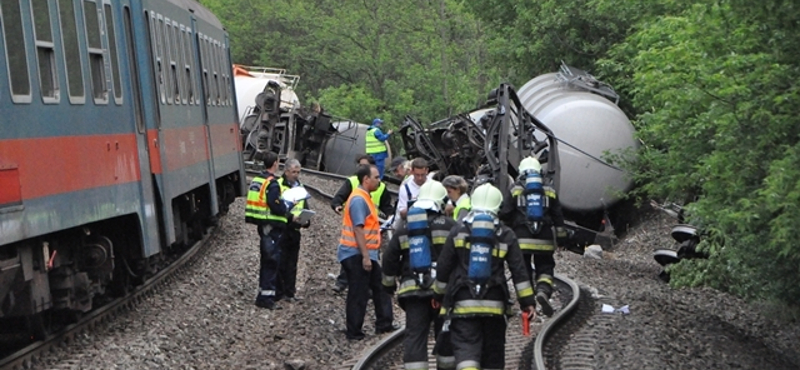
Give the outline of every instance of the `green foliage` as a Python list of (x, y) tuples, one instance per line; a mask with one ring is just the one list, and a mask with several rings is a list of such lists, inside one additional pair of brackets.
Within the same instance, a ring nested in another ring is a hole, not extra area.
[[(291, 73), (303, 76), (298, 91), (308, 101), (319, 99), (327, 111), (338, 116), (361, 114), (367, 117), (383, 116), (387, 123), (400, 125), (404, 116), (409, 113), (422, 122), (432, 122), (473, 108), (495, 82), (489, 78), (493, 73), (482, 53), (486, 41), (479, 31), (479, 24), (458, 0), (370, 2), (350, 0), (283, 0), (242, 2), (233, 0), (209, 0), (204, 2), (217, 13), (230, 32), (234, 59), (237, 63), (262, 65), (285, 68)], [(350, 91), (360, 96), (341, 100)], [(351, 117), (361, 122), (368, 122), (359, 117)]]
[(800, 289), (794, 280), (800, 270), (800, 253), (797, 205), (800, 200), (800, 174), (798, 150), (800, 129), (796, 123), (798, 108), (796, 80), (798, 76), (797, 49), (791, 51), (792, 59), (774, 48), (775, 34), (786, 34), (797, 25), (787, 23), (770, 35), (762, 31), (775, 27), (774, 23), (754, 15), (772, 13), (724, 2), (697, 3), (679, 14), (658, 17), (638, 24), (636, 32), (611, 50), (608, 58), (598, 63), (606, 73), (629, 77), (626, 87), (639, 114), (635, 123), (644, 146), (636, 163), (636, 178), (642, 195), (691, 201), (692, 222), (714, 231), (715, 237), (705, 239), (699, 248), (711, 253), (710, 259), (685, 261), (672, 267), (673, 285), (709, 285), (745, 296), (774, 297), (793, 304), (800, 304)]
[(705, 231), (700, 249), (711, 254), (709, 259), (687, 260), (670, 267), (674, 286), (710, 285), (745, 296), (765, 297), (800, 306), (800, 285), (793, 281), (800, 271), (800, 139), (798, 83), (800, 79), (800, 8), (792, 1), (699, 0), (692, 2), (657, 0), (633, 2), (620, 0), (536, 1), (500, 0), (421, 0), (372, 2), (349, 0), (202, 0), (218, 16), (231, 34), (232, 54), (236, 63), (280, 67), (302, 77), (299, 92), (307, 103), (318, 101), (331, 114), (369, 123), (374, 116), (384, 118), (388, 128), (397, 128), (407, 113), (426, 123), (473, 108), (500, 82), (523, 83), (538, 75), (555, 71), (561, 62), (592, 71), (622, 94), (622, 108), (632, 116), (643, 146), (635, 159), (624, 164), (637, 182), (635, 197), (671, 199), (687, 204), (694, 223)]

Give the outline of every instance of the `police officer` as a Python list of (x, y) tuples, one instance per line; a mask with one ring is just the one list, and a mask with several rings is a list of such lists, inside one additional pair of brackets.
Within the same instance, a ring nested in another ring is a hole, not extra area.
[(500, 190), (488, 183), (476, 188), (471, 196), (473, 209), (463, 222), (450, 232), (438, 260), (434, 289), (437, 299), (442, 299), (442, 308), (450, 321), (449, 328), (456, 366), (458, 370), (504, 369), (506, 316), (509, 312), (509, 295), (504, 270), (506, 263), (512, 275), (519, 304), (527, 314), (533, 315), (535, 300), (530, 280), (524, 265), (523, 258), (513, 231), (499, 222), (497, 215), (503, 199)]
[[(286, 301), (292, 302), (297, 300), (296, 293), (296, 284), (297, 266), (299, 254), (301, 237), (300, 228), (308, 228), (310, 225), (310, 220), (301, 225), (296, 222), (288, 223), (282, 235), (280, 242), (281, 259), (278, 272), (278, 282), (276, 292), (276, 300), (284, 299)], [(303, 186), (299, 181), (299, 177), (301, 170), (301, 165), (299, 161), (295, 159), (288, 159), (285, 164), (283, 176), (279, 179), (279, 185), (281, 189), (281, 193), (289, 189)], [(303, 209), (309, 209), (308, 204), (305, 200), (301, 200), (293, 205), (290, 211), (293, 219), (299, 216)]]
[[(428, 335), (431, 322), (434, 322), (434, 333), (438, 336), (443, 321), (439, 315), (438, 305), (434, 304), (432, 286), (435, 263), (450, 231), (456, 224), (454, 220), (441, 212), (447, 194), (443, 185), (437, 181), (430, 180), (421, 186), (417, 200), (409, 211), (407, 226), (397, 230), (392, 238), (384, 255), (383, 276), (382, 283), (385, 289), (391, 294), (397, 290), (399, 304), (406, 311), (406, 332), (404, 342), (404, 364), (406, 370), (419, 369), (428, 369), (427, 352)], [(437, 356), (437, 369), (455, 369), (455, 363), (451, 356)], [(400, 280), (400, 286), (398, 291), (396, 280)]]
[[(554, 226), (559, 237), (567, 237), (562, 210), (555, 191), (552, 187), (545, 184), (542, 178), (542, 166), (536, 158), (528, 157), (520, 161), (519, 170), (520, 176), (511, 192), (515, 206), (510, 207), (511, 212), (501, 217), (512, 228), (517, 237), (529, 275), (533, 272), (531, 265), (531, 259), (533, 259), (535, 270), (535, 276), (533, 276), (535, 282), (536, 300), (545, 315), (551, 316), (554, 311), (549, 299), (553, 290), (553, 279), (555, 263), (554, 254), (556, 244), (553, 230)], [(528, 216), (527, 208), (533, 204), (525, 199), (532, 193), (530, 184), (526, 190), (526, 182), (541, 182), (541, 208), (542, 216), (540, 221)]]
[(381, 178), (381, 180), (384, 174), (385, 162), (388, 156), (387, 148), (385, 143), (393, 132), (393, 130), (388, 130), (385, 134), (380, 130), (384, 122), (381, 118), (375, 118), (372, 122), (371, 126), (367, 129), (365, 137), (365, 153), (373, 157), (376, 163)]
[(256, 306), (269, 309), (281, 309), (276, 304), (276, 290), (277, 274), (281, 256), (279, 245), (281, 236), (287, 224), (291, 220), (292, 216), (286, 205), (281, 198), (282, 190), (275, 176), (279, 163), (277, 154), (268, 151), (263, 158), (265, 171), (255, 176), (249, 187), (245, 212), (245, 222), (257, 225), (257, 229), (260, 236), (260, 264), (259, 285), (260, 289), (255, 302)]
[[(359, 182), (357, 176), (353, 175), (345, 180), (330, 202), (330, 205), (336, 214), (341, 214), (346, 201), (354, 189), (358, 188)], [(389, 192), (387, 192), (385, 183), (381, 181), (377, 190), (370, 193), (372, 202), (383, 215), (390, 215), (394, 210)], [(347, 286), (347, 275), (342, 267), (337, 277), (333, 290), (338, 293), (343, 292)], [(375, 161), (370, 155), (361, 155), (356, 160), (357, 165), (375, 165)]]

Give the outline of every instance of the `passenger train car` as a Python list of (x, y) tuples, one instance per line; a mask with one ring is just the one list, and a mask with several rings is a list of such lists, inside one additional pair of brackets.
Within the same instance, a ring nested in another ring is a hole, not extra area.
[(68, 317), (90, 310), (96, 298), (123, 293), (165, 264), (166, 256), (201, 238), (205, 230), (245, 188), (227, 33), (214, 15), (193, 0), (0, 0), (0, 231), (0, 328), (17, 321), (40, 322), (54, 315)]

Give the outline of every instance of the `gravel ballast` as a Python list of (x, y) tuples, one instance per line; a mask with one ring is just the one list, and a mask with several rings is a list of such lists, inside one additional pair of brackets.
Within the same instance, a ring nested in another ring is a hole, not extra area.
[[(257, 287), (259, 256), (255, 226), (244, 224), (244, 199), (238, 199), (220, 222), (220, 227), (210, 239), (211, 249), (184, 274), (126, 314), (44, 357), (34, 367), (50, 369), (130, 369), (153, 368), (200, 369), (336, 369), (388, 335), (374, 335), (374, 314), (371, 301), (364, 329), (367, 336), (363, 341), (347, 341), (343, 333), (345, 295), (336, 295), (331, 288), (340, 266), (335, 257), (341, 222), (325, 201), (310, 199), (310, 206), (317, 212), (311, 228), (303, 231), (297, 285), (300, 302), (280, 302), (281, 310), (260, 309), (253, 304)], [(669, 236), (671, 220), (651, 213), (599, 260), (564, 252), (558, 254), (556, 272), (575, 280), (597, 299), (596, 313), (582, 329), (597, 337), (593, 349), (596, 369), (800, 369), (800, 325), (767, 317), (757, 303), (749, 304), (735, 297), (710, 289), (673, 290), (656, 277), (662, 268), (652, 258), (653, 249), (675, 247)], [(302, 175), (301, 180), (332, 194), (338, 189), (340, 182)], [(629, 304), (630, 314), (602, 314), (599, 309), (602, 302), (617, 307)], [(395, 305), (395, 323), (404, 323), (403, 312)]]

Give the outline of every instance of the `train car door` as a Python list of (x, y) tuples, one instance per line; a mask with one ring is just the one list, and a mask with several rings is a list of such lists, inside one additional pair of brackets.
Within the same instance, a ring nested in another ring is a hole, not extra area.
[[(203, 99), (202, 107), (204, 128), (206, 139), (206, 149), (208, 153), (208, 163), (210, 192), (212, 196), (210, 197), (211, 213), (216, 215), (219, 211), (219, 202), (217, 196), (215, 166), (214, 164), (215, 160), (213, 149), (210, 123), (209, 108), (207, 99)], [(194, 57), (198, 61), (197, 65), (199, 65), (198, 72), (201, 72), (204, 68), (208, 68), (204, 64), (205, 60), (201, 57), (197, 21), (196, 17), (191, 16), (191, 30), (193, 37), (193, 42), (197, 51)], [(209, 87), (202, 83), (202, 96), (206, 96), (206, 92)]]
[[(146, 32), (139, 31), (141, 36), (137, 37), (135, 22), (136, 14), (142, 14), (142, 8), (133, 6), (130, 0), (118, 0), (121, 12), (124, 37), (123, 54), (122, 58), (127, 65), (129, 74), (127, 78), (130, 88), (130, 103), (133, 107), (136, 129), (136, 137), (141, 178), (142, 204), (142, 235), (144, 247), (143, 256), (149, 257), (160, 252), (160, 243), (158, 221), (157, 193), (156, 185), (151, 174), (155, 173), (151, 165), (151, 154), (149, 146), (148, 131), (146, 125), (142, 83), (142, 64), (137, 55), (149, 55), (147, 45), (138, 45), (136, 40), (146, 40)], [(160, 162), (159, 157), (156, 152), (156, 162)]]

